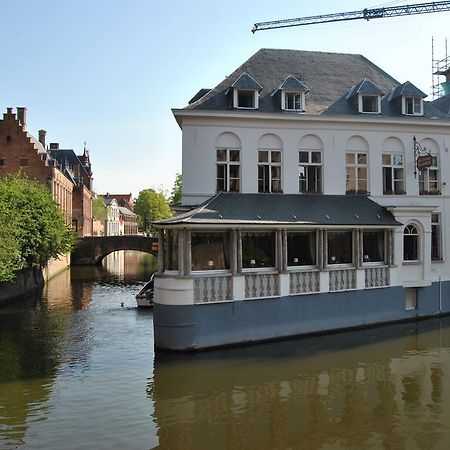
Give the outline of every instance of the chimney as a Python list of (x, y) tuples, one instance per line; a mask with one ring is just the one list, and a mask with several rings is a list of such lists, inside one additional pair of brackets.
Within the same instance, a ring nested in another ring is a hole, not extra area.
[(39, 141), (45, 149), (46, 141), (46, 134), (47, 134), (46, 130), (39, 130)]
[(26, 108), (24, 107), (17, 107), (17, 118), (24, 128), (26, 127)]
[(58, 150), (59, 148), (59, 143), (50, 143), (50, 149), (53, 150)]

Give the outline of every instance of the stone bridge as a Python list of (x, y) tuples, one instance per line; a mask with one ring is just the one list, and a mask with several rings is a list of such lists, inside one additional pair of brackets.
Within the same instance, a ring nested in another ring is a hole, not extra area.
[(71, 265), (96, 265), (101, 264), (102, 259), (109, 254), (115, 251), (124, 250), (135, 250), (145, 252), (157, 256), (158, 250), (158, 238), (132, 235), (124, 235), (122, 236), (110, 236), (88, 237), (81, 238), (78, 242), (71, 256)]

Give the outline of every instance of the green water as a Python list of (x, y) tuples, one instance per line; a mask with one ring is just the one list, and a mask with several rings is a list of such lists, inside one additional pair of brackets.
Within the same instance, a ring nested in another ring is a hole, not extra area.
[(111, 256), (103, 268), (83, 268), (62, 274), (50, 282), (41, 295), (0, 309), (0, 448), (10, 449), (275, 449), (450, 449), (450, 318), (346, 333), (185, 355), (155, 354), (153, 347), (152, 311), (137, 310), (134, 297), (157, 263), (139, 254)]

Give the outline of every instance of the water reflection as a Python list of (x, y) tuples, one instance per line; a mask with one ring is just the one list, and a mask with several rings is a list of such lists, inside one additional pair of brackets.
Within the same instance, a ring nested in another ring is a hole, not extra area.
[(450, 418), (450, 318), (315, 338), (302, 339), (238, 349), (207, 352), (187, 356), (158, 354), (155, 361), (154, 378), (147, 389), (155, 403), (155, 419), (158, 425), (159, 448), (170, 449), (186, 448), (207, 449), (286, 449), (292, 448), (309, 449), (375, 449), (450, 448), (450, 434), (448, 426)]

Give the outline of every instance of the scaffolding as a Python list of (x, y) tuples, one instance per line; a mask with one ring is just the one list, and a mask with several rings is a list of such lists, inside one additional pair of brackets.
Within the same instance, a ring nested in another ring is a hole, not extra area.
[[(447, 44), (447, 37), (445, 40), (445, 54), (446, 56), (442, 59), (435, 59), (434, 54), (434, 38), (432, 38), (432, 94), (433, 100), (438, 99), (441, 95), (445, 95), (450, 93), (450, 56), (448, 55)], [(446, 78), (444, 82), (441, 81), (441, 76), (445, 76)]]

